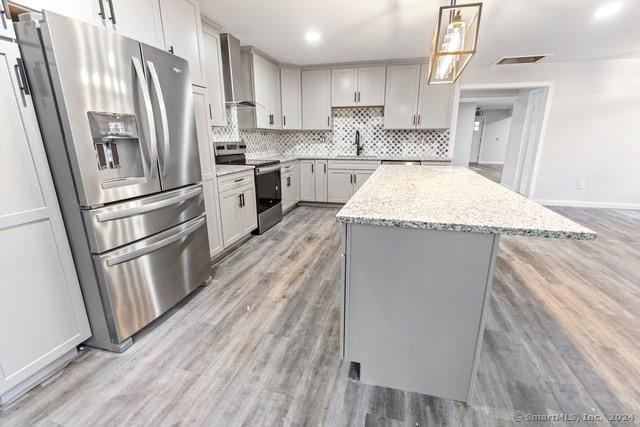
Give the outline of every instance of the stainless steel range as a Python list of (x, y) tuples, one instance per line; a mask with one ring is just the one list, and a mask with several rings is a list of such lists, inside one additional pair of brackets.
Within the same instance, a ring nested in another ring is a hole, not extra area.
[(93, 336), (87, 344), (112, 351), (123, 351), (132, 343), (131, 336), (177, 303), (207, 278), (210, 262), (202, 188), (197, 184), (201, 179), (189, 68), (186, 60), (101, 28), (45, 11), (43, 16), (36, 14), (24, 15), (16, 28), (46, 149), (89, 316)]
[(254, 172), (256, 189), (256, 199), (258, 223), (258, 228), (253, 232), (256, 234), (261, 234), (275, 225), (280, 222), (283, 216), (282, 208), (281, 179), (281, 170), (280, 161), (276, 160), (256, 160), (246, 159), (246, 145), (242, 142), (233, 142), (231, 143), (215, 143), (215, 158), (217, 164), (242, 165), (251, 165), (255, 166)]

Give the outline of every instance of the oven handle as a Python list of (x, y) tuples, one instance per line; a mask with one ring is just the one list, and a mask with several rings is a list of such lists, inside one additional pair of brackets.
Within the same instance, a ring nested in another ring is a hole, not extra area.
[(255, 174), (257, 175), (261, 175), (269, 173), (275, 171), (279, 171), (281, 170), (281, 166), (279, 165), (274, 166), (266, 167), (262, 168), (258, 168), (255, 170)]
[(106, 259), (107, 266), (112, 266), (123, 263), (150, 253), (167, 246), (187, 236), (203, 225), (207, 221), (204, 215), (188, 223), (186, 228), (164, 239), (133, 251), (119, 255), (114, 256)]

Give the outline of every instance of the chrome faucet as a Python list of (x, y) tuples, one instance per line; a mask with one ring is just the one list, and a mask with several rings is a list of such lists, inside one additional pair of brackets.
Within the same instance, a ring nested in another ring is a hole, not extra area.
[(356, 155), (359, 156), (360, 156), (364, 149), (364, 144), (360, 144), (360, 134), (359, 130), (356, 130), (355, 140), (356, 150)]

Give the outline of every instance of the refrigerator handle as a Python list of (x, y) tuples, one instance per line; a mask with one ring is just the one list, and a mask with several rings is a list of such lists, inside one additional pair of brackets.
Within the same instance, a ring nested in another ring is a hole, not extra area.
[(181, 239), (192, 233), (206, 222), (204, 214), (193, 221), (183, 224), (188, 226), (175, 234), (149, 245), (133, 251), (124, 253), (119, 255), (115, 255), (106, 259), (106, 263), (109, 267), (120, 264), (153, 252)]
[(132, 57), (132, 61), (135, 73), (138, 81), (138, 85), (141, 91), (146, 115), (148, 140), (146, 146), (148, 155), (147, 168), (149, 177), (153, 177), (155, 176), (153, 165), (157, 156), (156, 149), (156, 141), (155, 126), (151, 101), (144, 73), (140, 59), (136, 57)]
[(163, 94), (158, 75), (156, 70), (155, 65), (152, 61), (146, 61), (148, 67), (156, 103), (160, 111), (160, 117), (162, 133), (162, 138), (161, 142), (163, 151), (161, 156), (159, 156), (160, 162), (160, 169), (162, 176), (167, 176), (166, 167), (170, 154), (170, 143), (168, 119), (166, 107)]

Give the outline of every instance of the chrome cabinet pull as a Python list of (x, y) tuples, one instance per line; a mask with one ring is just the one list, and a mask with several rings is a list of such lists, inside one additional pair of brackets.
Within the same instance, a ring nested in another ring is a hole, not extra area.
[(114, 25), (116, 24), (116, 20), (113, 3), (113, 0), (108, 0), (109, 4), (110, 14), (111, 15), (109, 19), (111, 20)]
[(311, 163), (311, 172), (313, 175), (314, 171), (314, 163)]
[(245, 178), (237, 178), (239, 179), (235, 179), (234, 182), (239, 182), (244, 181)]
[(189, 223), (185, 223), (189, 225), (184, 229), (171, 236), (149, 245), (133, 251), (119, 255), (113, 256), (106, 259), (107, 266), (112, 266), (123, 263), (150, 253), (160, 249), (169, 245), (192, 233), (203, 225), (206, 220), (204, 216), (202, 216)]
[(98, 14), (104, 22), (105, 18), (106, 20), (106, 15), (104, 7), (103, 0), (98, 0), (100, 12)]
[(212, 108), (211, 104), (209, 104), (209, 111), (210, 119), (213, 119)]
[(357, 99), (358, 103), (359, 103), (361, 99), (361, 94), (359, 90), (357, 93)]
[(421, 123), (421, 114), (418, 114), (417, 124), (420, 125)]
[(16, 65), (15, 63), (14, 68), (16, 76), (18, 82), (18, 86), (23, 95), (23, 96), (30, 95), (30, 91), (24, 68), (24, 64), (21, 58), (16, 58)]
[(287, 126), (286, 125), (286, 117), (287, 116), (283, 115), (283, 127)]
[(325, 164), (327, 163), (323, 164), (324, 170), (325, 175), (327, 172), (327, 164)]
[(354, 103), (357, 102), (357, 92), (354, 92)]
[(327, 116), (327, 126), (330, 127), (330, 116)]

